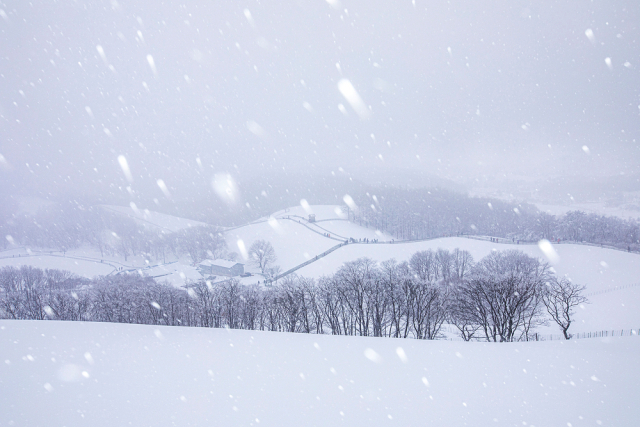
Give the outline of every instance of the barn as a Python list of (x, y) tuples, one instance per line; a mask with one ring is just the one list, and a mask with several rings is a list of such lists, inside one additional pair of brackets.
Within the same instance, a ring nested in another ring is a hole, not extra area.
[(234, 277), (244, 274), (244, 264), (232, 261), (221, 259), (217, 259), (215, 260), (205, 260), (198, 265), (198, 270), (202, 276), (208, 277), (206, 276), (216, 275)]

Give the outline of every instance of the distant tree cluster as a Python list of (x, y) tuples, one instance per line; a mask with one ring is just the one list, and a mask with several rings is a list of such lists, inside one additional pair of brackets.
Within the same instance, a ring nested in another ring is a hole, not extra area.
[[(86, 245), (93, 247), (100, 251), (101, 255), (117, 255), (127, 260), (128, 256), (144, 255), (157, 261), (164, 262), (168, 256), (178, 257), (183, 255), (188, 256), (194, 265), (208, 258), (229, 257), (227, 246), (219, 228), (210, 226), (194, 226), (174, 232), (146, 227), (131, 218), (109, 212), (98, 206), (86, 207), (71, 205), (51, 205), (38, 211), (35, 215), (24, 214), (14, 215), (1, 225), (0, 230), (4, 236), (10, 236), (15, 243), (35, 248), (45, 248), (63, 252)], [(1, 241), (6, 249), (8, 240), (4, 237)]]
[(534, 206), (526, 203), (515, 204), (493, 199), (469, 197), (459, 193), (436, 189), (377, 189), (377, 194), (367, 192), (354, 197), (359, 207), (356, 212), (345, 207), (351, 220), (387, 232), (400, 240), (410, 240), (451, 235), (486, 235), (525, 241), (537, 241), (541, 239), (570, 241), (612, 245), (625, 249), (640, 250), (640, 222), (636, 220), (590, 214), (579, 211), (572, 211), (560, 216), (556, 216), (541, 212)]
[(0, 269), (0, 316), (13, 319), (30, 319), (41, 320), (49, 318), (54, 318), (62, 320), (90, 320), (86, 315), (87, 303), (84, 298), (80, 298), (83, 289), (89, 285), (90, 281), (75, 275), (67, 271), (53, 270), (43, 270), (29, 266), (23, 266), (19, 268), (7, 267)]
[(568, 340), (575, 307), (587, 301), (582, 295), (583, 287), (555, 277), (546, 264), (519, 251), (494, 252), (476, 263), (468, 252), (460, 250), (448, 251), (440, 249), (417, 252), (406, 262), (399, 263), (392, 259), (379, 264), (367, 257), (345, 263), (335, 274), (316, 280), (290, 274), (273, 287), (246, 286), (233, 279), (222, 282), (200, 281), (187, 283), (183, 289), (136, 275), (121, 274), (89, 280), (80, 278), (70, 273), (24, 267), (20, 268), (6, 267), (0, 270), (0, 317), (16, 319), (51, 319), (210, 327), (326, 334), (425, 339), (443, 338), (443, 324), (454, 325), (464, 340), (482, 340), (494, 342), (529, 340), (534, 337), (534, 329), (550, 319), (557, 323)]
[(250, 263), (256, 267), (259, 268), (263, 275), (268, 275), (270, 269), (269, 266), (274, 264), (277, 260), (277, 256), (274, 249), (270, 243), (264, 240), (258, 240), (253, 243), (249, 249), (248, 254), (250, 258)]

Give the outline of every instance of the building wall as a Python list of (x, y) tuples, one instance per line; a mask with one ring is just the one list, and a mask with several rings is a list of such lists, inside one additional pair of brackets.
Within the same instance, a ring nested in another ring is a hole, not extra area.
[(244, 273), (244, 268), (242, 264), (237, 264), (230, 268), (218, 266), (213, 265), (207, 268), (208, 274), (228, 276), (238, 276)]
[(244, 266), (241, 264), (237, 264), (230, 268), (212, 265), (210, 266), (199, 266), (198, 269), (203, 276), (211, 275), (232, 276), (230, 277), (238, 276), (244, 273)]
[(230, 270), (232, 276), (238, 276), (242, 274), (244, 274), (244, 266), (241, 264), (235, 264)]

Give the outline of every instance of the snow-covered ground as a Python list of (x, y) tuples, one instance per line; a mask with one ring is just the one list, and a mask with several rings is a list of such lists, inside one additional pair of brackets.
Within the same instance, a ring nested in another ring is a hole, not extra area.
[(255, 240), (265, 240), (271, 243), (278, 258), (276, 262), (284, 271), (304, 262), (318, 254), (334, 246), (340, 242), (328, 238), (319, 233), (315, 233), (297, 220), (279, 219), (273, 218), (269, 221), (259, 222), (228, 231), (224, 235), (230, 249), (240, 253), (238, 246), (238, 240), (242, 240), (248, 250)]
[(347, 219), (347, 213), (342, 211), (341, 207), (336, 205), (308, 205), (305, 209), (302, 205), (291, 207), (276, 212), (270, 215), (274, 217), (297, 216), (308, 218), (308, 214), (315, 214), (318, 221), (334, 219)]
[(424, 426), (633, 426), (640, 417), (638, 397), (640, 340), (637, 336), (618, 338), (500, 344), (352, 337), (197, 328), (161, 327), (118, 324), (42, 321), (4, 321), (0, 323), (0, 425), (7, 426), (259, 426)]
[(42, 269), (52, 269), (67, 270), (85, 277), (92, 277), (102, 275), (106, 275), (113, 271), (113, 267), (107, 264), (102, 264), (98, 262), (60, 256), (38, 255), (17, 258), (15, 259), (0, 259), (0, 267), (11, 265), (14, 266), (28, 265)]

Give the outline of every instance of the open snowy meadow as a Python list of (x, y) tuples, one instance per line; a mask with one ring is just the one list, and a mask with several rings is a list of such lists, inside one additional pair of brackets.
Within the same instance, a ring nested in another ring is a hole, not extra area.
[(332, 336), (234, 330), (72, 322), (4, 321), (0, 321), (0, 425), (31, 426), (293, 426), (425, 426), (633, 426), (640, 417), (636, 391), (640, 378), (637, 356), (640, 352), (640, 339), (636, 337), (498, 344)]

